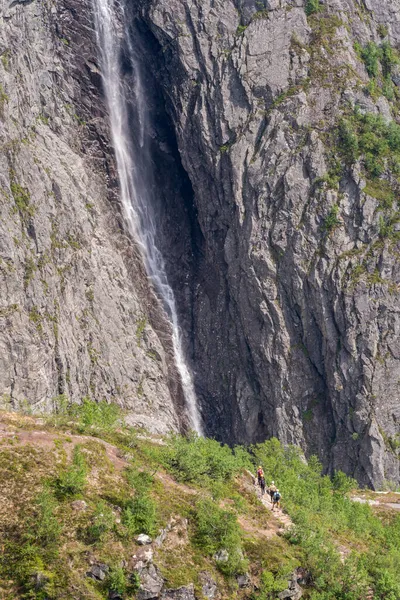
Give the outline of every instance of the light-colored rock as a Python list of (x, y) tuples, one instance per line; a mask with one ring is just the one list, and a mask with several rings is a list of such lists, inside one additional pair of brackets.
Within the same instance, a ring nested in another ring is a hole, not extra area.
[(152, 543), (152, 538), (146, 534), (141, 534), (135, 538), (136, 543), (140, 545), (147, 545)]
[(76, 500), (71, 503), (71, 506), (74, 510), (79, 511), (84, 511), (86, 510), (88, 505), (87, 504), (84, 500)]
[(140, 571), (140, 586), (137, 592), (136, 596), (137, 600), (149, 600), (159, 597), (164, 584), (164, 580), (163, 579), (154, 565), (151, 564)]
[(118, 190), (107, 115), (102, 99), (92, 15), (92, 3), (88, 0), (70, 2), (42, 2), (10, 3), (1, 4), (0, 60), (0, 140), (0, 403), (16, 409), (30, 405), (35, 412), (54, 410), (59, 395), (64, 394), (76, 403), (85, 396), (116, 402), (130, 412), (130, 422), (161, 434), (180, 427), (180, 384), (175, 371), (167, 319), (147, 280), (139, 252), (125, 231), (118, 204)]

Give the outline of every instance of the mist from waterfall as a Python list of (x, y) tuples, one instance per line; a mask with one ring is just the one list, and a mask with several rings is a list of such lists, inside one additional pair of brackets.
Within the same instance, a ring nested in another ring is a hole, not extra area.
[[(181, 378), (187, 411), (191, 426), (197, 433), (202, 434), (201, 418), (199, 412), (191, 374), (186, 362), (182, 343), (174, 294), (168, 281), (163, 257), (156, 244), (157, 233), (153, 209), (151, 185), (152, 177), (152, 166), (147, 135), (150, 123), (140, 69), (140, 65), (126, 21), (123, 5), (113, 0), (93, 0), (97, 41), (100, 55), (103, 83), (108, 106), (113, 146), (115, 151), (119, 178), (121, 198), (130, 232), (140, 247), (148, 274), (163, 304), (171, 323), (174, 354), (177, 368)], [(134, 89), (128, 91), (134, 95), (134, 102), (128, 102), (123, 82), (121, 68), (121, 58), (124, 52), (124, 61), (128, 60), (134, 76)], [(133, 143), (133, 137), (130, 125), (129, 112), (133, 108), (136, 113), (138, 131), (134, 131), (137, 143)]]

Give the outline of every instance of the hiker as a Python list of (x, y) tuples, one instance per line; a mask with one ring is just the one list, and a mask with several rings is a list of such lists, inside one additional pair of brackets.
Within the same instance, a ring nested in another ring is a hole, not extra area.
[(275, 485), (273, 480), (270, 485), (268, 491), (270, 495), (270, 499), (272, 503), (273, 501), (273, 497), (277, 489)]
[(280, 508), (280, 504), (281, 494), (280, 494), (278, 489), (277, 489), (274, 494), (272, 502), (273, 502), (272, 510), (273, 512), (275, 507), (277, 507), (279, 510)]
[(260, 482), (263, 477), (264, 477), (264, 473), (262, 468), (263, 467), (259, 466), (257, 472), (257, 477), (258, 485), (260, 485)]
[(265, 493), (266, 484), (265, 479), (264, 477), (261, 477), (260, 481), (261, 495), (263, 496)]

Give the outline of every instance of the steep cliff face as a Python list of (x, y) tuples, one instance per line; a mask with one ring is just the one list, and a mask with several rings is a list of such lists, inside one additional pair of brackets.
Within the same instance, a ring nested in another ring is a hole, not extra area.
[[(181, 320), (208, 433), (226, 441), (252, 442), (273, 435), (319, 455), (327, 469), (342, 468), (365, 484), (379, 486), (386, 480), (399, 481), (399, 347), (398, 176), (400, 161), (400, 133), (397, 127), (399, 70), (400, 19), (398, 2), (317, 1), (187, 0), (142, 0), (125, 4), (131, 39), (142, 54), (151, 125), (156, 210), (169, 277), (178, 299)], [(50, 410), (61, 393), (76, 401), (85, 395), (117, 401), (129, 409), (132, 420), (159, 432), (184, 425), (182, 392), (173, 359), (168, 322), (146, 277), (140, 256), (124, 227), (94, 39), (92, 5), (88, 2), (9, 2), (1, 1), (0, 57), (0, 119), (2, 151), (0, 158), (0, 324), (0, 395), (3, 403), (19, 407), (27, 401), (37, 409)], [(120, 57), (127, 91), (133, 75)]]
[(107, 115), (102, 98), (91, 3), (71, 0), (56, 2), (23, 2), (3, 0), (0, 7), (0, 129), (1, 133), (0, 176), (0, 393), (2, 404), (17, 407), (27, 404), (38, 410), (53, 410), (61, 394), (77, 402), (84, 396), (115, 401), (130, 411), (132, 421), (159, 432), (179, 428), (184, 422), (180, 384), (175, 371), (168, 323), (147, 280), (139, 253), (125, 232), (118, 197), (118, 188), (113, 155), (110, 147)]
[(399, 425), (399, 301), (397, 143), (398, 129), (387, 124), (398, 115), (398, 61), (395, 47), (400, 41), (399, 2), (327, 2), (228, 0), (149, 0), (143, 2), (138, 17), (152, 39), (152, 68), (164, 91), (167, 109), (173, 120), (183, 165), (191, 180), (202, 235), (197, 237), (195, 268), (192, 274), (192, 318), (193, 362), (209, 432), (224, 440), (255, 441), (271, 434), (319, 454), (327, 468), (342, 468), (365, 484), (380, 485), (386, 480), (399, 481), (398, 445)]

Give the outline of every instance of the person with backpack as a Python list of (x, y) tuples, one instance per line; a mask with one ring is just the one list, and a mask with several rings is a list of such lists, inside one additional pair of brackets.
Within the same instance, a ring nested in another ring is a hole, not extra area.
[(257, 477), (258, 485), (260, 485), (260, 482), (263, 477), (264, 477), (264, 473), (262, 468), (263, 467), (259, 466), (257, 472)]
[(270, 485), (268, 491), (269, 491), (271, 503), (273, 502), (273, 497), (277, 489), (275, 485), (273, 480)]
[(272, 502), (273, 502), (272, 511), (274, 511), (274, 508), (277, 507), (277, 509), (280, 509), (280, 506), (281, 494), (280, 494), (278, 489), (277, 488), (274, 494)]
[(265, 493), (266, 484), (264, 476), (262, 476), (260, 480), (261, 495), (262, 497)]

